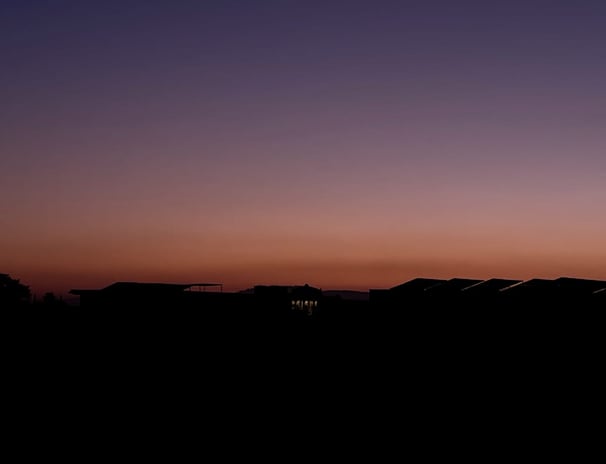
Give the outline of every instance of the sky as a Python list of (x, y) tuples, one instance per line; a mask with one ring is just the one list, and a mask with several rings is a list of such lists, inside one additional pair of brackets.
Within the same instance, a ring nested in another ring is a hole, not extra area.
[(528, 278), (572, 277), (606, 279), (606, 4), (597, 1), (405, 1), (272, 1), (0, 0), (0, 271), (31, 285), (32, 291), (65, 294), (72, 288), (100, 288), (117, 281), (188, 282), (222, 282), (225, 290), (238, 290), (261, 284), (308, 284), (323, 288), (388, 288), (415, 277)]

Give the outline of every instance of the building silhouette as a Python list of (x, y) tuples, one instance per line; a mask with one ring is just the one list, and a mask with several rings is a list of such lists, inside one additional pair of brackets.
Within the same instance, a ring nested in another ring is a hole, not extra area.
[(347, 292), (326, 291), (309, 285), (256, 285), (247, 291), (237, 292), (224, 292), (221, 283), (167, 283), (117, 282), (100, 289), (73, 289), (69, 293), (79, 296), (81, 311), (122, 314), (128, 313), (155, 314), (166, 314), (171, 311), (198, 311), (199, 315), (209, 316), (215, 312), (235, 318), (298, 318), (305, 316), (320, 320), (363, 316), (372, 317), (390, 317), (405, 311), (479, 309), (535, 310), (540, 309), (602, 307), (606, 293), (606, 281), (564, 277), (553, 279), (543, 279), (535, 278), (527, 280), (492, 278), (483, 280), (464, 278), (440, 279), (423, 277), (412, 279), (387, 289), (369, 289), (367, 298), (347, 299)]

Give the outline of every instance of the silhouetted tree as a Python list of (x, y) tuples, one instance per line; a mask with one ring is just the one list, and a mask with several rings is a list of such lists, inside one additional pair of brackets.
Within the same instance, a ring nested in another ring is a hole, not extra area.
[(28, 304), (31, 294), (30, 287), (20, 283), (19, 279), (13, 279), (7, 274), (0, 274), (0, 308), (13, 308)]
[(53, 292), (47, 292), (43, 295), (41, 303), (39, 307), (46, 309), (62, 309), (68, 306), (61, 297), (57, 297)]
[(44, 294), (43, 299), (43, 304), (48, 305), (56, 305), (58, 300), (57, 299), (53, 292), (48, 292)]

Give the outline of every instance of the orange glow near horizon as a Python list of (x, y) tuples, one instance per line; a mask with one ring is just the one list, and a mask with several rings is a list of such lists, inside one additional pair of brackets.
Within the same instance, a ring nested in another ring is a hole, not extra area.
[[(309, 284), (321, 288), (364, 290), (389, 287), (416, 277), (449, 278), (453, 277), (484, 278), (498, 277), (520, 279), (537, 277), (552, 278), (563, 276), (606, 279), (604, 267), (606, 256), (594, 253), (601, 237), (580, 236), (577, 240), (555, 234), (530, 240), (528, 235), (504, 234), (495, 229), (465, 235), (452, 228), (449, 233), (395, 232), (357, 237), (353, 234), (342, 236), (326, 233), (313, 236), (297, 235), (254, 236), (248, 235), (218, 236), (197, 241), (191, 238), (175, 236), (168, 240), (163, 236), (152, 234), (137, 236), (130, 241), (124, 236), (105, 241), (98, 237), (78, 238), (78, 233), (51, 241), (15, 241), (10, 248), (19, 253), (8, 261), (13, 276), (32, 286), (33, 292), (53, 291), (64, 295), (70, 288), (100, 288), (117, 281), (178, 282), (209, 281), (223, 283), (225, 291), (235, 291), (261, 284)], [(564, 247), (569, 240), (572, 246)]]
[(510, 278), (514, 279), (572, 277), (606, 280), (606, 65), (605, 2), (591, 1), (546, 6), (525, 2), (477, 2), (455, 6), (453, 2), (238, 2), (237, 9), (229, 2), (59, 2), (51, 7), (40, 2), (0, 2), (0, 53), (6, 65), (0, 78), (0, 271), (20, 280), (38, 294), (49, 291), (64, 295), (72, 288), (101, 288), (116, 281), (190, 282), (216, 281), (232, 292), (260, 284), (307, 284), (326, 289), (387, 288), (416, 277)]

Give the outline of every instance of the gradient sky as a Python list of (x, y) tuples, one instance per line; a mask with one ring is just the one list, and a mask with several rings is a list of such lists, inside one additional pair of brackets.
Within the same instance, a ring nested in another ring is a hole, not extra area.
[(232, 291), (258, 284), (308, 284), (326, 288), (362, 289), (390, 287), (415, 277), (527, 278), (567, 276), (606, 279), (606, 3), (602, 1), (403, 1), (230, 1), (62, 1), (0, 0), (0, 270), (29, 285), (36, 292), (102, 287), (118, 280), (177, 282), (219, 281)]

